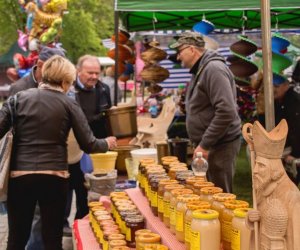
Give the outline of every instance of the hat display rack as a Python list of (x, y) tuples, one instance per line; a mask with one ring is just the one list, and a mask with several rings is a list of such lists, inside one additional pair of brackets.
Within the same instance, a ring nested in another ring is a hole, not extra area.
[(235, 77), (236, 83), (238, 87), (248, 87), (250, 83), (249, 78), (250, 76), (257, 72), (258, 68), (257, 64), (249, 59), (251, 55), (257, 51), (257, 47), (256, 43), (246, 37), (244, 27), (244, 22), (246, 21), (246, 17), (244, 15), (242, 18), (243, 23), (242, 28), (242, 35), (237, 36), (240, 40), (234, 43), (230, 46), (230, 50), (232, 54), (227, 58), (227, 62), (230, 64), (229, 67)]
[(289, 40), (281, 35), (278, 31), (278, 18), (276, 24), (275, 30), (277, 31), (272, 35), (271, 41), (272, 47), (272, 64), (273, 80), (273, 84), (278, 85), (283, 83), (286, 81), (286, 77), (283, 75), (283, 71), (287, 68), (292, 65), (292, 60), (288, 57), (284, 55), (287, 51), (287, 49), (290, 44)]
[[(167, 54), (163, 49), (159, 48), (159, 44), (156, 40), (155, 36), (154, 36), (152, 41), (147, 44), (148, 45), (146, 50), (145, 51), (141, 53), (141, 58), (143, 61), (145, 65), (143, 69), (140, 74), (140, 75), (142, 79), (146, 84), (150, 85), (147, 90), (153, 94), (160, 92), (162, 88), (158, 83), (162, 82), (169, 77), (169, 71), (163, 67), (159, 66), (159, 62), (167, 58)], [(155, 32), (155, 24), (157, 20), (154, 13), (153, 16), (153, 28)]]
[(203, 16), (202, 21), (201, 21), (197, 23), (193, 26), (192, 30), (201, 34), (202, 34), (205, 42), (205, 47), (206, 49), (210, 49), (217, 50), (219, 47), (219, 43), (214, 39), (208, 36), (215, 28), (214, 24), (206, 19), (205, 16), (205, 14), (203, 14)]

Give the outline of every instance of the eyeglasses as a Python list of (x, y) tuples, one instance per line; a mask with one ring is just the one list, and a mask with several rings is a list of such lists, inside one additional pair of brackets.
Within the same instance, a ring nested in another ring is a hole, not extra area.
[(191, 46), (187, 46), (181, 49), (177, 50), (177, 55), (180, 56), (181, 52), (183, 52), (185, 49), (190, 47)]

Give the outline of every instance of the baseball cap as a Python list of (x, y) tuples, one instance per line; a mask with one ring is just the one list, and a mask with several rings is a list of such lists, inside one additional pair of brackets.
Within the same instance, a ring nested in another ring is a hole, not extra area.
[(197, 32), (185, 32), (176, 37), (175, 38), (177, 41), (169, 46), (172, 49), (176, 49), (181, 46), (185, 44), (186, 45), (190, 45), (198, 47), (203, 47), (205, 46), (205, 42), (203, 37), (204, 36)]
[(53, 48), (45, 46), (43, 46), (39, 53), (39, 59), (43, 61), (45, 61), (52, 57), (52, 56), (57, 55), (64, 57), (65, 57), (65, 54), (63, 49), (54, 47)]

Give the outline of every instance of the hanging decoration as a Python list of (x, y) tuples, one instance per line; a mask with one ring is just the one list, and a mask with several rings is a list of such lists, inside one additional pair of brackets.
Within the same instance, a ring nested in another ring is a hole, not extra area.
[(214, 24), (211, 22), (205, 19), (205, 15), (203, 15), (203, 20), (197, 23), (193, 26), (192, 30), (201, 34), (202, 34), (205, 42), (205, 48), (210, 49), (217, 50), (219, 47), (219, 45), (217, 41), (212, 38), (208, 36), (215, 28)]
[(40, 45), (52, 47), (59, 46), (58, 40), (62, 32), (62, 17), (67, 9), (67, 0), (39, 0), (31, 1), (19, 0), (18, 2), (22, 10), (26, 12), (27, 16), (25, 31), (18, 30), (18, 46), (24, 51), (28, 51), (28, 57), (18, 53), (14, 55), (14, 68), (8, 68), (8, 77), (14, 81), (24, 76), (28, 75), (32, 67), (36, 62), (38, 58), (38, 54), (40, 47)]

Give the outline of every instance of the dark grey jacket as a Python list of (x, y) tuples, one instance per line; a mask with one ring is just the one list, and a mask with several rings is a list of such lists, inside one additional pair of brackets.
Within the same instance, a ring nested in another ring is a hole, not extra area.
[(209, 149), (216, 145), (237, 139), (241, 132), (241, 122), (238, 114), (238, 110), (236, 100), (236, 88), (233, 75), (225, 63), (224, 58), (215, 51), (207, 50), (203, 55), (200, 61), (199, 69), (204, 65), (203, 69), (197, 81), (195, 83), (195, 75), (187, 89), (186, 100), (186, 110), (187, 114), (186, 121), (188, 134), (190, 138), (195, 144), (199, 145), (205, 149)]
[[(70, 129), (72, 128), (77, 141), (81, 149), (87, 153), (105, 152), (109, 149), (105, 139), (99, 140), (94, 137), (84, 114), (76, 101), (68, 97), (64, 94), (58, 91), (32, 88), (18, 93), (17, 97), (16, 114), (14, 122), (16, 132), (14, 137), (13, 152), (11, 160), (11, 170), (68, 170), (67, 157), (67, 147), (66, 142)], [(0, 111), (0, 138), (2, 138), (11, 126), (11, 121), (7, 103), (5, 103)]]

